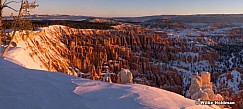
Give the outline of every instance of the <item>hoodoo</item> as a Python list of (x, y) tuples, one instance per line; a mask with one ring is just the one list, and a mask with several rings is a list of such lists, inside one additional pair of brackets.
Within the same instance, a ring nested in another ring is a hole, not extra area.
[(224, 100), (222, 96), (219, 94), (214, 94), (213, 89), (213, 84), (209, 81), (211, 80), (210, 75), (210, 73), (208, 72), (203, 72), (202, 71), (201, 76), (202, 77), (198, 76), (198, 72), (194, 77), (192, 77), (191, 81), (191, 85), (186, 95), (188, 97), (195, 100), (208, 101), (222, 101)]

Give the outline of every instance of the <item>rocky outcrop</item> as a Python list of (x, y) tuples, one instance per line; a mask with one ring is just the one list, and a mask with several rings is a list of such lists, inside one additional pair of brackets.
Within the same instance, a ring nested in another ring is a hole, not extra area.
[(133, 83), (133, 76), (131, 72), (130, 71), (130, 70), (122, 68), (120, 72), (119, 71), (118, 76), (117, 83), (124, 84)]
[(214, 94), (213, 89), (213, 85), (210, 81), (211, 77), (210, 79), (210, 73), (208, 72), (202, 72), (201, 74), (201, 78), (197, 73), (194, 77), (192, 77), (191, 81), (191, 85), (186, 95), (188, 97), (195, 100), (214, 101), (223, 101), (223, 97), (219, 94)]

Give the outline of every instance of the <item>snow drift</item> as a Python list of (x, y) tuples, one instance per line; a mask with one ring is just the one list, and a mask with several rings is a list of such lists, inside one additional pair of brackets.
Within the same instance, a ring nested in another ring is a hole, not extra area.
[(47, 72), (46, 71), (30, 70), (9, 61), (1, 59), (0, 68), (0, 108), (3, 109), (94, 109), (98, 108), (102, 109), (104, 108), (109, 109), (118, 108), (122, 109), (127, 108), (165, 108), (176, 109), (185, 107), (202, 108), (210, 108), (207, 106), (195, 106), (194, 100), (187, 99), (180, 95), (160, 89), (142, 85), (134, 84), (126, 85), (112, 84), (104, 82), (98, 81), (94, 81), (75, 77), (64, 74)]

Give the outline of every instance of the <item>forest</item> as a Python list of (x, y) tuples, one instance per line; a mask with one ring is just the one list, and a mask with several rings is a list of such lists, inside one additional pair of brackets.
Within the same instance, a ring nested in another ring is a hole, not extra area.
[[(64, 25), (72, 28), (81, 29), (99, 29), (103, 30), (112, 29), (114, 28), (111, 26), (116, 26), (117, 24), (100, 23), (96, 23), (84, 21), (78, 21), (62, 20), (34, 20), (30, 21), (24, 21), (32, 25), (30, 28), (34, 30), (39, 28), (40, 27), (46, 27), (52, 25)], [(12, 20), (5, 20), (4, 23), (4, 27), (7, 29), (11, 29), (12, 26), (14, 21)]]

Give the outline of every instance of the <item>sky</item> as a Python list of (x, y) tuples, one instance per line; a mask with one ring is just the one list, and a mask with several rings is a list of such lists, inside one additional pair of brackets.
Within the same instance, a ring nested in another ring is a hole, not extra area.
[[(243, 0), (37, 0), (39, 7), (31, 11), (32, 14), (48, 14), (52, 15), (54, 14), (77, 15), (91, 16), (102, 17), (126, 17), (130, 16), (131, 17), (138, 16), (161, 15), (179, 15), (202, 14), (243, 14)], [(13, 11), (8, 10), (4, 10), (4, 15), (10, 15)], [(18, 8), (18, 5), (11, 5), (17, 8)]]

